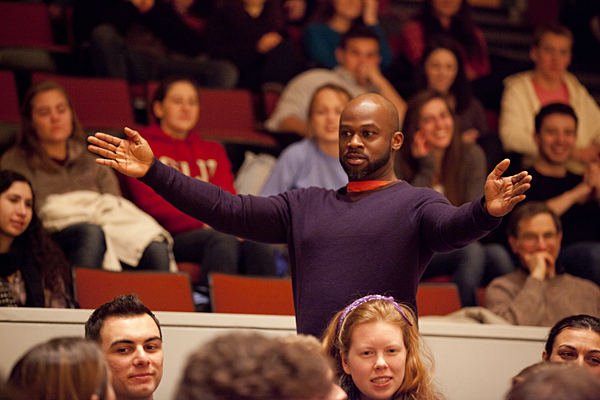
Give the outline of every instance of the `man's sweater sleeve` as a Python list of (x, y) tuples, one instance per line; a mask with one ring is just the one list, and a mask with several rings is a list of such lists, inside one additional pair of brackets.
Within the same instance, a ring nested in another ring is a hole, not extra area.
[[(416, 206), (419, 210), (415, 217), (421, 220), (418, 224), (421, 232), (420, 236), (426, 239), (428, 248), (436, 252), (450, 252), (465, 246), (483, 237), (500, 225), (502, 219), (491, 216), (483, 207), (483, 198), (479, 197), (458, 207), (451, 206), (444, 196), (436, 192), (433, 196), (423, 192), (423, 198), (416, 203), (424, 202), (426, 204)], [(422, 190), (433, 192), (432, 189), (423, 188)]]
[(290, 223), (290, 215), (289, 206), (286, 195), (267, 197), (260, 197), (244, 195), (233, 195), (212, 184), (188, 177), (174, 169), (166, 166), (159, 161), (155, 159), (151, 168), (140, 180), (149, 186), (158, 194), (182, 212), (200, 220), (217, 230), (231, 235), (261, 242), (274, 243), (287, 243), (287, 234)]

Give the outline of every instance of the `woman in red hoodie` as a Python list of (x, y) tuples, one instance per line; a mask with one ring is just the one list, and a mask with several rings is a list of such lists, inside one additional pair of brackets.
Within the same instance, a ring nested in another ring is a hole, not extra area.
[[(217, 143), (202, 140), (199, 134), (192, 131), (198, 121), (200, 109), (198, 87), (189, 78), (171, 77), (163, 81), (155, 93), (152, 105), (152, 111), (159, 122), (140, 131), (155, 151), (155, 157), (165, 164), (173, 167), (191, 177), (212, 183), (235, 195), (231, 163), (223, 147)], [(269, 245), (239, 240), (232, 236), (215, 231), (203, 223), (179, 211), (147, 186), (132, 178), (127, 178), (132, 200), (139, 207), (152, 216), (166, 229), (172, 234), (175, 241), (173, 251), (177, 262), (195, 262), (203, 265), (200, 281), (196, 282), (203, 292), (208, 289), (208, 272), (219, 272), (232, 274), (243, 273), (251, 275), (276, 275), (276, 267), (272, 250)]]

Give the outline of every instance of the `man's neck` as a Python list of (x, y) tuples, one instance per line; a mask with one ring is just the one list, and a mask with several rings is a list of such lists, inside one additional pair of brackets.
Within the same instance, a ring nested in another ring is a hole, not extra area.
[(250, 5), (252, 6), (246, 5), (244, 6), (247, 13), (253, 18), (258, 18), (261, 14), (264, 8), (264, 4), (260, 4), (262, 5)]
[(550, 91), (559, 90), (564, 82), (562, 78), (557, 79), (548, 77), (543, 75), (539, 72), (535, 70), (533, 78), (537, 85), (543, 89)]
[(153, 395), (152, 393), (149, 397), (137, 397), (121, 396), (117, 395), (116, 398), (116, 400), (154, 400)]
[(444, 30), (449, 30), (451, 26), (452, 21), (452, 17), (446, 16), (441, 16), (439, 15), (437, 16), (441, 26)]
[(336, 68), (338, 69), (341, 74), (343, 79), (347, 79), (345, 80), (351, 79), (353, 83), (357, 86), (359, 86), (364, 89), (367, 90), (369, 89), (369, 85), (368, 82), (359, 82), (359, 81), (355, 75), (350, 72), (347, 68), (342, 65), (338, 65)]
[(539, 173), (544, 176), (548, 177), (561, 178), (565, 177), (567, 173), (567, 169), (566, 165), (562, 164), (553, 164), (546, 161), (540, 158), (534, 163), (534, 169)]
[(337, 15), (334, 15), (331, 19), (328, 24), (330, 28), (339, 33), (343, 34), (347, 32), (350, 28), (352, 23), (352, 21)]

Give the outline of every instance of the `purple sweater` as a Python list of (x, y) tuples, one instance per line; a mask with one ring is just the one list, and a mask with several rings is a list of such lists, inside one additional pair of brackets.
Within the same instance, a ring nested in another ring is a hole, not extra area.
[(367, 294), (383, 294), (393, 296), (397, 301), (407, 303), (416, 310), (416, 293), (419, 280), (434, 252), (449, 252), (480, 238), (499, 225), (501, 219), (490, 216), (482, 207), (481, 197), (458, 208), (453, 206), (440, 194), (428, 188), (416, 188), (401, 180), (375, 190), (347, 195), (344, 189), (336, 191), (313, 187), (289, 191), (275, 196), (263, 197), (230, 194), (213, 185), (185, 176), (155, 160), (153, 166), (141, 180), (180, 210), (223, 232), (255, 241), (271, 243), (288, 243), (292, 276), (297, 328), (298, 333), (320, 336), (335, 313), (357, 298)]

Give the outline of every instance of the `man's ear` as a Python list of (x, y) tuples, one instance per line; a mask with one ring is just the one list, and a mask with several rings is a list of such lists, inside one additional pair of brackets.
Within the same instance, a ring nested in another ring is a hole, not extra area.
[(542, 355), (542, 360), (545, 361), (549, 361), (549, 355), (546, 350), (543, 350)]
[(343, 65), (344, 64), (343, 62), (345, 51), (345, 50), (339, 47), (338, 46), (335, 50), (335, 58), (339, 65)]
[(404, 139), (404, 136), (402, 132), (398, 131), (393, 133), (392, 140), (392, 148), (394, 151), (398, 151), (401, 147), (403, 143)]
[(538, 132), (534, 132), (533, 137), (534, 141), (537, 146), (539, 146), (540, 142), (540, 136)]
[(539, 50), (537, 46), (531, 46), (529, 53), (529, 56), (531, 60), (534, 64), (537, 64), (538, 58), (538, 56), (537, 51)]
[(516, 254), (516, 243), (517, 239), (513, 236), (510, 236), (509, 234), (508, 241), (508, 242), (510, 246), (513, 253)]

